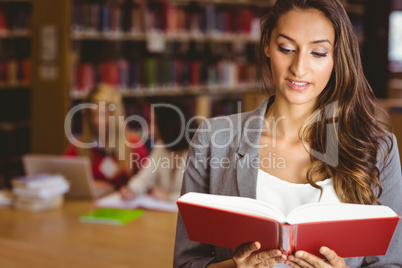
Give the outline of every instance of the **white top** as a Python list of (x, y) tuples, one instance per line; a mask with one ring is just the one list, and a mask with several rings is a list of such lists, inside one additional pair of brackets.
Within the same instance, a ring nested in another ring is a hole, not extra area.
[[(327, 179), (316, 183), (324, 189), (320, 200), (320, 190), (315, 188), (309, 184), (299, 184), (287, 182), (259, 169), (258, 171), (256, 199), (267, 203), (276, 207), (286, 215), (291, 211), (299, 206), (309, 203), (315, 202), (328, 203), (341, 203), (333, 188), (332, 178)], [(275, 268), (286, 267), (291, 267), (282, 263), (275, 266)]]
[(284, 213), (286, 215), (294, 209), (302, 205), (313, 202), (332, 203), (341, 203), (333, 188), (332, 179), (326, 179), (326, 180), (317, 182), (317, 184), (323, 188), (323, 193), (320, 200), (320, 195), (321, 191), (308, 184), (299, 184), (287, 182), (259, 169), (258, 171), (256, 199), (265, 202), (274, 206)]
[(147, 160), (140, 163), (131, 163), (134, 164), (139, 164), (140, 169), (138, 173), (131, 178), (127, 185), (131, 189), (138, 195), (143, 194), (156, 186), (160, 187), (170, 193), (170, 201), (174, 202), (180, 195), (184, 172), (186, 165), (187, 151), (183, 152), (180, 154), (170, 151), (165, 148), (161, 148), (161, 143), (156, 143), (156, 145), (153, 149)]

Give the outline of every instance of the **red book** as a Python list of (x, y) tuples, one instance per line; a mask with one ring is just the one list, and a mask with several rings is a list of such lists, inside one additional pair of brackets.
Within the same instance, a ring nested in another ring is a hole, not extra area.
[(198, 61), (192, 61), (190, 67), (190, 77), (191, 75), (190, 82), (191, 86), (196, 86), (200, 85), (200, 75), (201, 63)]
[(77, 85), (77, 89), (83, 91), (88, 91), (92, 89), (94, 87), (95, 83), (95, 77), (94, 66), (90, 63), (82, 63), (78, 66), (77, 75), (77, 82), (76, 80)]
[(262, 245), (261, 250), (280, 249), (288, 254), (292, 254), (298, 250), (303, 250), (321, 257), (318, 250), (322, 246), (326, 246), (333, 250), (341, 257), (352, 257), (382, 255), (386, 254), (387, 249), (400, 217), (391, 209), (385, 206), (348, 204), (344, 203), (336, 204), (313, 203), (301, 206), (292, 211), (286, 216), (277, 209), (263, 202), (253, 199), (241, 197), (225, 196), (197, 193), (187, 193), (177, 200), (177, 204), (190, 240), (234, 249), (243, 244), (254, 241), (259, 241)]
[(108, 61), (106, 62), (102, 62), (100, 65), (100, 70), (101, 82), (104, 83), (109, 84), (114, 86), (118, 86), (118, 66), (117, 62), (112, 61)]
[(247, 9), (240, 11), (240, 17), (241, 23), (240, 32), (243, 34), (250, 34), (251, 30), (252, 21), (254, 16), (253, 15), (252, 11), (248, 9)]
[(7, 24), (7, 20), (6, 17), (5, 12), (1, 6), (0, 8), (0, 31), (1, 33), (6, 32), (10, 31), (9, 30), (9, 28)]
[(31, 83), (31, 60), (29, 58), (22, 60), (22, 67), (23, 81), (22, 79), (23, 84), (28, 85)]

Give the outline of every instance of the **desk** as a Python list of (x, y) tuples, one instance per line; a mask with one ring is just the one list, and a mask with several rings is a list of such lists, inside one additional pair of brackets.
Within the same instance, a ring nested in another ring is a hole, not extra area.
[(37, 213), (22, 212), (7, 208), (0, 208), (0, 267), (9, 268), (78, 268), (82, 267), (89, 268), (126, 268), (137, 267), (141, 268), (156, 267), (172, 267), (174, 242), (177, 213), (172, 213), (152, 211), (145, 211), (141, 217), (122, 226), (117, 226), (92, 223), (80, 223), (78, 217), (94, 208), (93, 201), (72, 201), (68, 200), (61, 209)]

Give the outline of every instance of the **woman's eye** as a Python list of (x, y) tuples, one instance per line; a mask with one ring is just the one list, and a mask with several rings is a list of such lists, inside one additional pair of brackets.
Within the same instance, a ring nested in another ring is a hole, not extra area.
[(312, 52), (313, 56), (318, 57), (316, 58), (326, 57), (327, 56), (327, 52), (323, 53), (316, 52)]
[(280, 52), (282, 52), (286, 54), (288, 54), (294, 51), (295, 50), (285, 48), (278, 46), (280, 47), (278, 47)]

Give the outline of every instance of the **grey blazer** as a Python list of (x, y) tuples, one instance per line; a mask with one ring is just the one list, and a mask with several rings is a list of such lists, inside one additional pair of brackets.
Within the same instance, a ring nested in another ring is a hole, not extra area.
[[(209, 119), (202, 123), (193, 138), (187, 158), (187, 165), (182, 188), (182, 194), (189, 192), (199, 192), (224, 195), (256, 198), (256, 186), (258, 166), (259, 151), (258, 147), (262, 126), (263, 119), (268, 107), (274, 101), (272, 96), (254, 111)], [(205, 267), (210, 263), (222, 261), (232, 258), (233, 250), (200, 243), (189, 240), (180, 215), (177, 222), (176, 238), (174, 254), (174, 267)], [(393, 136), (394, 143), (392, 152), (389, 158), (387, 167), (381, 174), (381, 181), (383, 192), (380, 200), (382, 204), (389, 206), (398, 214), (402, 216), (402, 178), (400, 161), (395, 137)], [(346, 259), (347, 264), (352, 267), (402, 267), (402, 225), (400, 222), (385, 256), (350, 258)], [(383, 162), (379, 156), (379, 167)]]

